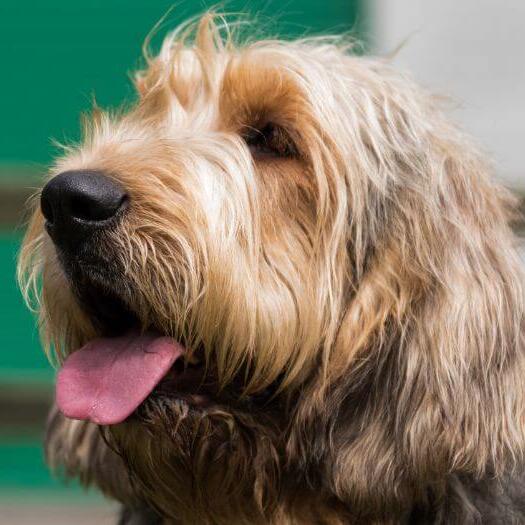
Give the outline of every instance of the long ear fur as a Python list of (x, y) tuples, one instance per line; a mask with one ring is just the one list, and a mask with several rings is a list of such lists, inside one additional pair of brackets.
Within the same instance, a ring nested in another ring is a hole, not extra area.
[[(406, 188), (406, 196), (401, 196), (388, 224), (386, 244), (396, 253), (397, 265), (393, 267), (397, 288), (389, 287), (396, 297), (394, 316), (399, 326), (399, 341), (394, 347), (401, 373), (396, 398), (394, 428), (409, 466), (417, 471), (423, 468), (431, 473), (455, 471), (467, 472), (480, 476), (488, 473), (499, 474), (522, 459), (525, 445), (525, 421), (523, 319), (524, 308), (523, 273), (516, 247), (516, 240), (508, 224), (515, 203), (504, 190), (488, 181), (486, 164), (459, 135), (439, 122), (427, 135), (426, 156), (411, 160), (413, 165), (421, 165), (428, 176), (416, 191)], [(414, 178), (421, 174), (408, 172)]]
[(515, 203), (507, 192), (489, 180), (487, 165), (471, 144), (443, 117), (434, 100), (404, 78), (396, 77), (386, 66), (376, 63), (366, 71), (367, 99), (356, 100), (367, 120), (361, 127), (362, 145), (354, 159), (348, 159), (348, 170), (381, 174), (384, 184), (370, 192), (367, 213), (377, 213), (368, 223), (377, 225), (371, 239), (361, 245), (372, 246), (369, 252), (352, 257), (366, 262), (352, 274), (361, 276), (348, 300), (330, 370), (331, 378), (321, 389), (316, 382), (297, 413), (302, 425), (314, 429), (309, 458), (320, 458), (319, 450), (337, 451), (332, 458), (322, 458), (324, 470), (330, 469), (335, 492), (344, 500), (351, 500), (355, 507), (375, 500), (379, 508), (404, 504), (423, 495), (428, 486), (456, 471), (477, 476), (498, 475), (524, 458), (525, 422), (523, 319), (524, 308), (523, 273), (509, 222)]

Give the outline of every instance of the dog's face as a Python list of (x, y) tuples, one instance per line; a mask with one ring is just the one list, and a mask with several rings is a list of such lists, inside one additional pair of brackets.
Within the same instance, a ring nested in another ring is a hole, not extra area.
[[(107, 489), (118, 498), (146, 502), (164, 515), (194, 523), (215, 522), (284, 520), (300, 495), (310, 495), (297, 506), (316, 523), (313, 508), (341, 516), (360, 505), (379, 514), (398, 507), (392, 498), (412, 498), (414, 479), (429, 478), (456, 465), (481, 471), (495, 455), (515, 451), (510, 431), (494, 445), (472, 450), (462, 431), (469, 424), (494, 444), (497, 423), (479, 426), (479, 417), (448, 405), (453, 397), (467, 395), (467, 374), (487, 368), (486, 354), (493, 355), (500, 374), (507, 359), (517, 359), (511, 338), (520, 331), (521, 283), (503, 208), (504, 198), (483, 177), (484, 166), (423, 93), (381, 63), (348, 56), (334, 42), (257, 43), (238, 49), (222, 42), (213, 21), (204, 17), (190, 46), (175, 33), (136, 81), (140, 101), (126, 114), (113, 117), (96, 112), (87, 127), (85, 141), (57, 161), (25, 240), (22, 267), (29, 272), (28, 289), (42, 273), (41, 314), (44, 334), (64, 364), (58, 379), (57, 402), (66, 416), (101, 423), (107, 442), (125, 459), (115, 467), (132, 473), (132, 487)], [(71, 449), (80, 448), (79, 424), (64, 419), (52, 439)], [(471, 380), (482, 398), (487, 376), (480, 373)], [(488, 318), (506, 328), (506, 336), (486, 329)], [(93, 432), (91, 453), (106, 446)], [(470, 275), (475, 265), (483, 269), (483, 281)], [(92, 474), (104, 488), (103, 473)]]
[[(332, 337), (338, 319), (346, 274), (348, 215), (347, 189), (336, 173), (340, 158), (333, 158), (331, 137), (344, 134), (345, 119), (338, 115), (337, 85), (318, 85), (321, 74), (338, 75), (323, 63), (327, 57), (307, 47), (271, 46), (249, 48), (241, 52), (211, 49), (206, 56), (193, 50), (176, 50), (177, 42), (167, 41), (161, 54), (136, 81), (142, 99), (129, 114), (112, 119), (106, 115), (94, 115), (83, 144), (58, 161), (52, 175), (62, 174), (44, 189), (39, 226), (45, 255), (45, 291), (62, 316), (79, 316), (82, 320), (52, 320), (50, 328), (62, 339), (65, 325), (82, 341), (98, 333), (116, 335), (129, 329), (152, 329), (184, 342), (186, 359), (204, 360), (224, 387), (243, 369), (241, 391), (259, 391), (279, 379), (283, 386), (300, 383), (318, 362), (323, 338)], [(98, 200), (94, 219), (90, 215), (91, 199)], [(87, 195), (77, 195), (79, 186)]]

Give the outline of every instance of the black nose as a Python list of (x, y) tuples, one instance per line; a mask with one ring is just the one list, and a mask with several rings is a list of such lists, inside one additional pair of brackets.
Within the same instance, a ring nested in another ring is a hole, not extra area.
[(59, 242), (81, 236), (102, 228), (109, 224), (126, 206), (128, 198), (126, 193), (120, 184), (98, 171), (68, 171), (55, 176), (44, 188), (41, 195), (41, 209), (46, 221), (46, 226), (55, 242)]

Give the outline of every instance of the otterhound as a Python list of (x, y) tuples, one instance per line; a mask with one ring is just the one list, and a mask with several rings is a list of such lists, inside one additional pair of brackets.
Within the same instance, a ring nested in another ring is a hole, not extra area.
[(225, 23), (209, 15), (172, 33), (135, 79), (139, 100), (127, 113), (110, 115), (95, 109), (80, 146), (68, 148), (52, 169), (29, 228), (21, 254), (20, 277), (27, 296), (38, 296), (43, 340), (61, 365), (47, 439), (48, 462), (124, 504), (120, 523), (211, 524), (525, 523), (525, 500), (521, 477), (525, 445), (525, 357), (523, 341), (523, 276), (510, 223), (515, 203), (506, 191), (489, 179), (487, 162), (444, 115), (437, 100), (381, 60), (354, 56), (344, 38), (316, 38), (287, 42), (273, 40), (236, 44)]

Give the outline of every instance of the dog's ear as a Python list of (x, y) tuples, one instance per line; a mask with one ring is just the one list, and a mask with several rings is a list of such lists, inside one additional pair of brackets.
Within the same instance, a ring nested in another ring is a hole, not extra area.
[[(515, 202), (505, 190), (489, 182), (485, 163), (464, 140), (451, 131), (444, 136), (439, 128), (428, 136), (427, 170), (431, 170), (420, 192), (399, 196), (388, 222), (384, 247), (375, 254), (381, 277), (370, 275), (376, 299), (390, 310), (383, 331), (392, 330), (396, 335), (394, 340), (383, 337), (384, 342), (396, 356), (389, 366), (396, 368), (395, 392), (384, 393), (395, 401), (393, 426), (408, 465), (431, 472), (450, 471), (468, 472), (477, 475), (502, 472), (523, 457), (525, 442), (525, 358), (523, 334), (524, 307), (523, 270), (516, 248), (516, 239), (509, 226), (510, 215)], [(376, 351), (382, 352), (381, 337)]]
[(408, 487), (423, 486), (450, 473), (497, 474), (523, 458), (525, 442), (525, 359), (523, 335), (524, 298), (523, 272), (516, 246), (516, 238), (509, 225), (515, 200), (501, 187), (490, 182), (485, 161), (459, 132), (450, 126), (438, 110), (432, 109), (433, 102), (401, 84), (374, 94), (379, 103), (362, 127), (367, 135), (359, 157), (368, 156), (368, 169), (375, 163), (385, 176), (381, 189), (368, 194), (367, 218), (353, 217), (354, 222), (374, 224), (374, 238), (360, 244), (370, 246), (349, 297), (329, 371), (328, 395), (322, 399), (322, 410), (304, 409), (312, 422), (314, 414), (321, 423), (313, 423), (319, 437), (322, 424), (332, 431), (324, 446), (334, 453), (332, 480), (341, 498), (372, 498)]

